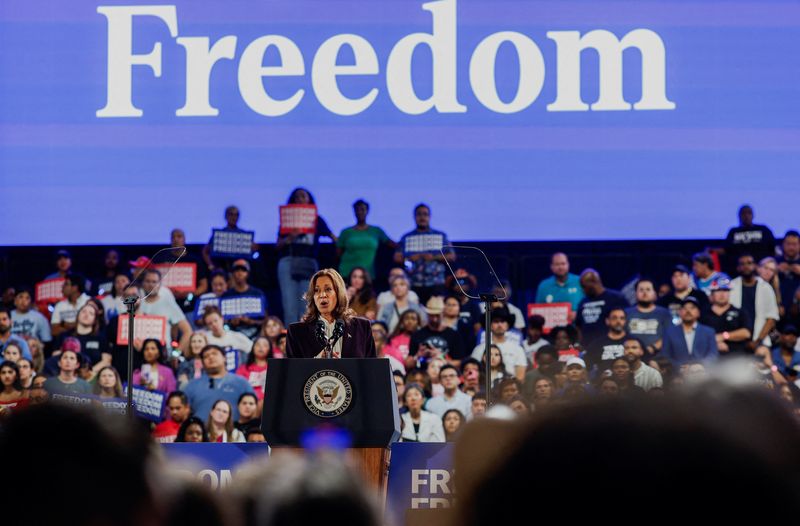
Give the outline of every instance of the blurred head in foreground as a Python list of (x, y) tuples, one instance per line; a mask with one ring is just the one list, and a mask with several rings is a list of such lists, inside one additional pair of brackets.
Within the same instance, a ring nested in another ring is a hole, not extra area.
[(760, 521), (781, 519), (784, 515), (783, 503), (799, 503), (800, 435), (797, 422), (772, 393), (757, 389), (708, 384), (699, 389), (668, 398), (616, 399), (566, 406), (555, 412), (542, 413), (532, 423), (480, 420), (467, 427), (456, 449), (455, 464), (456, 484), (459, 500), (453, 524), (466, 525), (512, 524), (526, 512), (521, 504), (534, 497), (539, 507), (566, 511), (571, 522), (596, 519), (600, 511), (619, 505), (623, 522), (633, 522), (656, 513), (660, 519), (678, 520), (692, 518), (730, 519), (756, 513)]

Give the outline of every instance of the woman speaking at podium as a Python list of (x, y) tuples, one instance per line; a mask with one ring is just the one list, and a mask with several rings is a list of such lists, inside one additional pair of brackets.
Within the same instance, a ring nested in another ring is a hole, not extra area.
[(287, 339), (287, 358), (335, 358), (376, 358), (376, 347), (372, 336), (370, 323), (367, 319), (356, 317), (354, 312), (349, 308), (344, 279), (335, 269), (322, 269), (314, 274), (310, 281), (308, 290), (305, 295), (306, 309), (302, 321), (289, 325)]

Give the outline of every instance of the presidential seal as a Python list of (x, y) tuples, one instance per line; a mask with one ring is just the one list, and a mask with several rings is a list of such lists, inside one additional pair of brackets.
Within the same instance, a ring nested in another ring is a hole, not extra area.
[(311, 376), (307, 381), (304, 388), (304, 398), (305, 404), (309, 411), (318, 417), (331, 418), (341, 415), (350, 407), (353, 397), (352, 385), (345, 375), (333, 370), (322, 370)]

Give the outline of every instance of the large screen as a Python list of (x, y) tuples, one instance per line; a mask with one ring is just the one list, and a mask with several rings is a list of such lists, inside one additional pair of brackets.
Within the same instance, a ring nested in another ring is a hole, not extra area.
[(800, 52), (800, 5), (797, 1), (521, 0), (184, 0), (171, 2), (58, 0), (3, 0), (0, 4), (0, 245), (148, 243), (166, 242), (170, 228), (184, 227), (189, 242), (206, 242), (211, 228), (223, 226), (223, 208), (233, 203), (241, 209), (240, 227), (255, 230), (257, 241), (273, 241), (278, 229), (278, 209), (295, 186), (307, 186), (334, 232), (354, 223), (351, 204), (360, 197), (371, 203), (370, 223), (380, 225), (394, 238), (413, 228), (413, 206), (424, 201), (432, 208), (432, 225), (457, 240), (581, 240), (721, 237), (736, 221), (736, 208), (747, 201), (755, 208), (756, 222), (769, 224), (778, 234), (797, 225), (797, 185), (800, 178)]

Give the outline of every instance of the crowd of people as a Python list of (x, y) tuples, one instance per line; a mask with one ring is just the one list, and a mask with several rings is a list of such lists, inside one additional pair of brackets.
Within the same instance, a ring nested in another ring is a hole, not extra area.
[[(0, 346), (4, 360), (0, 366), (0, 414), (6, 415), (49, 400), (122, 400), (128, 378), (127, 345), (120, 337), (124, 297), (138, 296), (137, 314), (164, 317), (167, 327), (166, 338), (134, 338), (132, 385), (164, 395), (164, 411), (151, 425), (152, 436), (162, 442), (228, 442), (265, 441), (260, 428), (268, 360), (287, 356), (287, 327), (308, 312), (310, 279), (318, 273), (317, 251), (320, 237), (329, 237), (336, 243), (345, 290), (339, 292), (354, 315), (369, 320), (377, 357), (389, 359), (394, 376), (401, 416), (403, 441), (441, 442), (454, 440), (466, 422), (489, 413), (516, 419), (594, 397), (654, 398), (710, 376), (744, 374), (794, 408), (800, 399), (798, 328), (800, 324), (800, 233), (790, 229), (779, 242), (766, 226), (754, 224), (750, 206), (740, 209), (740, 225), (732, 229), (723, 245), (676, 262), (670, 276), (638, 277), (632, 303), (620, 292), (604, 286), (600, 271), (590, 267), (573, 274), (567, 253), (553, 253), (550, 264), (551, 276), (538, 284), (536, 304), (569, 303), (568, 324), (552, 326), (540, 315), (527, 316), (500, 289), (490, 309), (488, 328), (482, 305), (463, 294), (479, 287), (475, 275), (455, 257), (445, 233), (431, 228), (431, 208), (423, 203), (414, 208), (415, 228), (394, 242), (381, 228), (366, 223), (370, 205), (361, 199), (353, 204), (356, 223), (336, 236), (320, 216), (314, 233), (287, 232), (277, 236), (278, 282), (281, 290), (282, 316), (264, 310), (260, 315), (229, 315), (210, 300), (233, 298), (256, 299), (266, 305), (265, 292), (251, 285), (251, 261), (246, 258), (219, 260), (207, 247), (180, 260), (196, 264), (196, 290), (172, 290), (162, 283), (164, 272), (144, 255), (126, 264), (117, 250), (108, 250), (101, 269), (88, 277), (75, 271), (69, 251), (57, 251), (54, 273), (43, 279), (63, 278), (63, 299), (52, 305), (36, 304), (31, 285), (14, 284), (13, 306), (0, 306)], [(392, 248), (396, 265), (388, 273), (388, 290), (375, 290), (375, 257), (380, 246)], [(288, 204), (314, 204), (310, 191), (297, 187), (289, 197)], [(230, 206), (225, 213), (227, 230), (238, 230), (239, 209)], [(172, 231), (172, 248), (177, 256), (186, 242), (183, 230)], [(730, 275), (722, 271), (729, 263), (736, 271)], [(492, 334), (488, 359), (485, 341)]]

